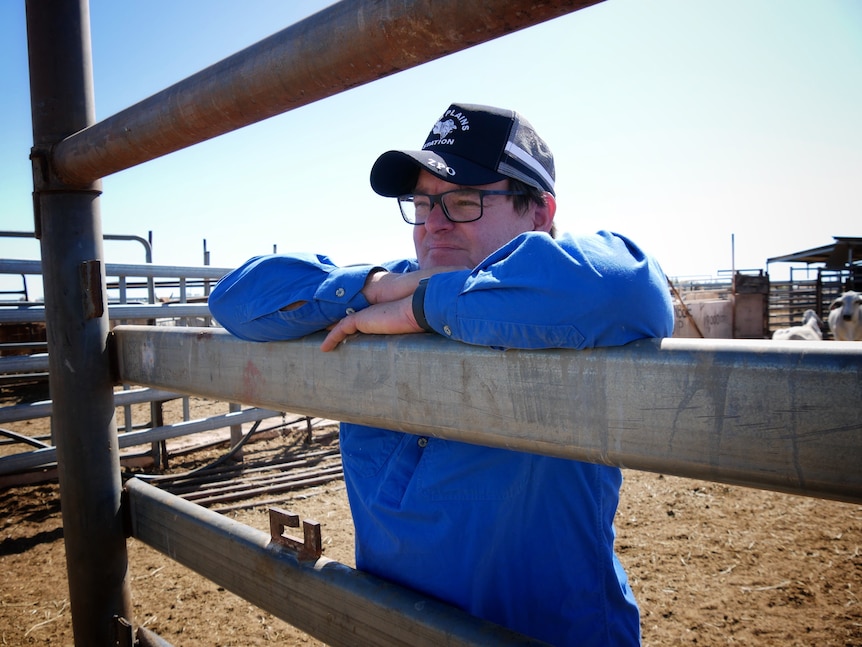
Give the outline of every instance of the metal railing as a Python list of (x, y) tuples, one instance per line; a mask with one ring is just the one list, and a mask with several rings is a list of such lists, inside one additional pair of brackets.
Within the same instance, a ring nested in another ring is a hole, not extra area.
[[(862, 420), (857, 413), (862, 402), (862, 344), (851, 342), (793, 342), (677, 339), (643, 340), (621, 347), (574, 351), (499, 351), (456, 343), (434, 335), (362, 336), (331, 353), (320, 353), (320, 335), (292, 342), (263, 344), (239, 340), (225, 331), (122, 326), (114, 329), (119, 371), (123, 379), (157, 388), (191, 390), (217, 400), (239, 396), (248, 404), (461, 441), (617, 466), (853, 502), (862, 502)], [(255, 368), (255, 387), (251, 393), (245, 386), (249, 367)], [(294, 367), (314, 365), (314, 382)], [(422, 402), (403, 397), (404, 393), (422, 393)]]
[[(57, 459), (62, 462), (61, 487), (69, 581), (75, 641), (80, 645), (115, 645), (116, 618), (130, 617), (115, 431), (106, 414), (113, 402), (109, 358), (102, 351), (108, 332), (106, 286), (98, 285), (100, 223), (94, 205), (104, 176), (362, 84), (593, 4), (589, 1), (552, 0), (525, 7), (520, 0), (465, 2), (458, 0), (344, 0), (101, 122), (95, 124), (86, 1), (64, 0), (62, 12), (38, 0), (27, 0), (34, 138), (33, 158), (37, 221), (42, 223), (47, 324), (67, 333), (48, 346), (57, 415)], [(517, 394), (509, 389), (498, 420), (518, 448), (654, 469), (692, 470), (706, 477), (859, 501), (860, 423), (859, 350), (836, 341), (831, 348), (737, 343), (731, 349), (703, 340), (686, 344), (642, 343), (619, 349), (600, 349), (575, 357), (565, 352), (481, 353), (481, 362), (515, 362), (538, 379), (521, 383)], [(488, 374), (458, 372), (465, 346), (392, 339), (353, 345), (349, 350), (306, 358), (333, 388), (351, 373), (330, 369), (349, 356), (373, 367), (374, 352), (418, 351), (399, 354), (400, 361), (433, 368), (415, 375), (446, 375), (491, 398), (505, 372), (498, 366)], [(423, 389), (415, 391), (430, 400), (412, 403), (412, 411), (397, 407), (385, 381), (375, 400), (353, 392), (342, 418), (362, 422), (384, 422), (409, 432), (432, 424), (456, 436), (494, 444), (499, 439), (452, 420), (472, 413), (463, 401), (450, 410)], [(404, 644), (442, 644), (472, 644), (470, 630), (453, 610), (443, 610), (445, 632), (428, 634), (409, 609), (410, 598), (398, 593), (393, 615), (348, 615), (353, 627), (367, 620), (373, 624), (360, 638), (330, 621), (315, 623), (312, 629), (332, 644), (374, 644), (393, 620), (402, 623)], [(165, 536), (159, 535), (162, 511), (181, 512), (194, 537), (220, 544), (236, 530), (222, 528), (219, 520), (129, 482), (134, 535), (160, 549)], [(133, 336), (164, 333), (150, 326), (143, 331), (117, 330), (124, 379), (159, 382), (171, 358), (159, 353), (158, 363), (144, 362)], [(539, 412), (572, 408), (586, 416), (575, 430), (554, 417), (552, 428), (564, 435), (562, 444), (535, 429)], [(276, 561), (287, 560), (267, 538), (230, 544), (247, 561), (266, 551)], [(183, 563), (215, 578), (218, 567), (204, 551), (192, 551)], [(769, 407), (733, 382), (739, 379), (749, 388), (766, 379), (768, 396), (787, 408)], [(387, 587), (355, 572), (348, 577), (371, 583), (355, 602), (361, 606)], [(543, 407), (510, 408), (541, 393), (551, 385), (556, 396)], [(629, 371), (640, 372), (625, 391), (599, 376)], [(175, 386), (198, 392), (211, 387), (199, 373)], [(320, 397), (306, 392), (294, 403), (309, 411), (319, 406)], [(193, 331), (172, 331), (162, 339), (193, 341)], [(88, 409), (75, 419), (64, 414), (86, 398)], [(326, 618), (326, 609), (304, 608), (306, 620)], [(228, 351), (218, 357), (224, 362), (247, 362), (244, 356)], [(371, 401), (392, 407), (383, 415), (368, 408)], [(310, 339), (279, 353), (305, 352)], [(272, 611), (289, 621), (297, 618), (282, 606)], [(211, 330), (220, 347), (235, 343)], [(239, 591), (258, 600), (259, 587)], [(231, 382), (223, 393), (237, 395), (237, 383)], [(769, 376), (778, 369), (785, 375), (780, 381)], [(73, 369), (80, 380), (62, 379)], [(459, 361), (441, 362), (452, 351)], [(829, 454), (833, 475), (822, 463)], [(91, 443), (75, 442), (86, 433)], [(178, 356), (189, 360), (188, 346)]]
[[(152, 263), (152, 245), (151, 240), (135, 235), (113, 234), (105, 234), (101, 237), (106, 241), (127, 241), (140, 243), (144, 247), (145, 263)], [(36, 232), (12, 231), (0, 231), (0, 238), (18, 238), (36, 240)], [(24, 301), (29, 301), (29, 292), (26, 279), (26, 275), (32, 273), (25, 271), (20, 272), (23, 283), (23, 290), (19, 291), (10, 291), (0, 292), (0, 294), (22, 294), (24, 297)], [(154, 291), (152, 280), (149, 278), (148, 283), (149, 302), (154, 303)], [(41, 274), (41, 271), (36, 273)]]
[[(206, 326), (213, 324), (206, 301), (188, 304), (188, 287), (198, 285), (204, 295), (209, 293), (209, 286), (228, 272), (230, 268), (154, 265), (149, 262), (145, 264), (105, 264), (109, 293), (112, 284), (118, 295), (108, 305), (108, 319), (114, 323), (147, 322), (154, 325)], [(44, 352), (46, 343), (25, 344), (0, 342), (0, 352), (5, 350), (23, 353), (28, 349), (35, 352), (0, 357), (0, 379), (9, 384), (48, 379), (50, 357)], [(182, 424), (167, 427), (178, 430), (167, 438), (193, 434), (220, 428), (229, 421), (232, 429), (232, 445), (239, 441), (243, 419), (217, 416), (193, 425), (186, 424), (191, 417), (188, 395), (174, 394), (168, 398), (157, 392), (144, 401), (151, 403), (151, 419), (160, 419), (163, 399), (182, 399)], [(56, 449), (52, 447), (0, 458), (0, 475), (49, 466), (56, 460)], [(45, 323), (47, 315), (43, 304), (9, 303), (0, 305), (0, 325)], [(36, 406), (24, 405), (0, 408), (0, 421), (29, 419), (51, 414), (52, 403), (48, 400)], [(29, 260), (0, 259), (0, 274), (41, 275), (42, 262)], [(143, 401), (129, 398), (123, 393), (114, 394), (117, 406), (123, 407), (125, 433), (120, 438), (120, 448), (131, 446), (134, 424), (131, 403)], [(155, 289), (168, 285), (180, 287), (177, 301), (155, 303)], [(110, 236), (115, 240), (135, 240), (146, 244), (146, 259), (151, 262), (152, 251), (147, 240), (136, 236)], [(134, 286), (144, 290), (143, 297), (147, 303), (128, 303), (129, 295)], [(163, 446), (153, 444), (153, 455), (158, 465), (166, 460)], [(33, 234), (0, 231), (0, 235), (25, 237)], [(139, 442), (156, 442), (165, 440), (156, 434), (151, 441), (145, 435)], [(276, 415), (273, 411), (265, 415), (261, 412), (255, 419), (262, 419)], [(239, 404), (229, 403), (232, 412), (239, 412)], [(130, 284), (129, 279), (144, 279), (136, 284)]]

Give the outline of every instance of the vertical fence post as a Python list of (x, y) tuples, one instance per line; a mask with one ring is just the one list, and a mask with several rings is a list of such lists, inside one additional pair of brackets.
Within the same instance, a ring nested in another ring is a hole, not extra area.
[(75, 185), (63, 184), (53, 171), (52, 150), (57, 142), (95, 122), (88, 8), (87, 0), (26, 1), (34, 145), (31, 157), (33, 161), (35, 226), (41, 247), (50, 368), (50, 387), (54, 408), (52, 432), (57, 451), (72, 621), (76, 646), (117, 645), (119, 618), (131, 618), (126, 545), (121, 512), (121, 482), (110, 364), (106, 344), (108, 328), (107, 298), (99, 207), (100, 181)]

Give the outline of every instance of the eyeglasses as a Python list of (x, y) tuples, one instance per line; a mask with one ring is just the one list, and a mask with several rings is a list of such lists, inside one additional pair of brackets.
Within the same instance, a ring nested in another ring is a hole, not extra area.
[(417, 225), (425, 224), (435, 204), (439, 203), (446, 218), (452, 223), (466, 223), (476, 221), (482, 217), (484, 209), (484, 198), (489, 195), (527, 195), (523, 192), (499, 190), (457, 189), (433, 195), (417, 193), (398, 196), (397, 200), (403, 218), (408, 224)]

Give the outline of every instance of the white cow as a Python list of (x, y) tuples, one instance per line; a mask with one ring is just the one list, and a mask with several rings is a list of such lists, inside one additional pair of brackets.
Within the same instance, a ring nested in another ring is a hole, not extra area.
[(798, 326), (777, 329), (773, 334), (772, 340), (822, 340), (822, 321), (814, 311), (809, 309), (804, 312), (803, 317), (803, 323)]
[(829, 327), (835, 339), (842, 341), (862, 341), (862, 295), (854, 291), (847, 291), (833, 301), (830, 307), (828, 318)]

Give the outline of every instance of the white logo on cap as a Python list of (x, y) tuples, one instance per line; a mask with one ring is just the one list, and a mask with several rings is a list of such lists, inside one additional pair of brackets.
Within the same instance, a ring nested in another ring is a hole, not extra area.
[(427, 166), (439, 172), (440, 171), (444, 172), (450, 176), (455, 176), (456, 172), (454, 169), (448, 166), (444, 163), (438, 161), (432, 158), (427, 158), (426, 163)]
[(446, 138), (450, 133), (456, 129), (455, 123), (452, 119), (448, 119), (445, 121), (437, 121), (432, 130), (432, 134), (438, 134), (441, 140)]
[(469, 122), (468, 118), (462, 112), (449, 109), (444, 113), (443, 117), (452, 117), (459, 122), (461, 127), (462, 131), (467, 131), (470, 129)]
[(466, 116), (460, 112), (451, 110), (447, 110), (441, 118), (435, 124), (431, 131), (431, 135), (437, 135), (438, 139), (435, 140), (431, 139), (424, 144), (423, 149), (433, 146), (448, 145), (455, 145), (455, 138), (451, 135), (460, 128), (463, 133), (470, 129), (469, 121)]

